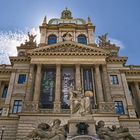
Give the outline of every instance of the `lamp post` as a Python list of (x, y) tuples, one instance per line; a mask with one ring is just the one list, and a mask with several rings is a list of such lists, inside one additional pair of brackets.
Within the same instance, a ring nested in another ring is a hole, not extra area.
[(3, 138), (4, 130), (5, 130), (5, 126), (2, 126), (1, 131), (1, 139), (0, 140), (4, 139)]

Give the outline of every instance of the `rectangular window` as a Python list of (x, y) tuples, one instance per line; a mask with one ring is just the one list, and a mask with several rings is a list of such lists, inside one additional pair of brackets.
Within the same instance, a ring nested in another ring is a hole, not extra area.
[(24, 84), (26, 81), (26, 74), (19, 74), (18, 80), (18, 84)]
[(84, 87), (84, 91), (93, 91), (93, 85), (92, 78), (92, 74), (91, 69), (83, 69), (83, 81)]
[(55, 96), (55, 85), (56, 73), (56, 69), (54, 68), (46, 68), (48, 69), (44, 69), (42, 75), (43, 73), (42, 77), (41, 90), (40, 103), (40, 107), (42, 108), (46, 108), (50, 109), (53, 108), (53, 104)]
[(26, 81), (26, 74), (19, 74), (18, 80), (18, 84), (24, 84)]
[(21, 112), (22, 108), (22, 100), (15, 100), (14, 103), (12, 113), (16, 113)]
[(124, 110), (123, 103), (122, 101), (115, 101), (115, 109), (117, 114), (121, 115), (125, 114)]
[(119, 84), (117, 75), (110, 75), (110, 80), (112, 85), (118, 85)]
[(6, 98), (8, 89), (8, 86), (4, 86), (4, 88), (2, 94), (2, 98)]
[(0, 117), (2, 114), (3, 109), (1, 107), (0, 109)]

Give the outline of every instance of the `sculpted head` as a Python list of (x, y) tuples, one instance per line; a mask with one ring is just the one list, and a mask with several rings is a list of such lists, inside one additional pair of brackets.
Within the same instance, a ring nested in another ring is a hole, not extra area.
[(61, 124), (61, 120), (57, 119), (56, 119), (53, 121), (53, 125), (60, 125)]
[(45, 130), (49, 130), (50, 126), (48, 124), (44, 123), (40, 123), (38, 126), (38, 129)]
[(101, 120), (101, 121), (98, 122), (98, 126), (100, 127), (104, 127), (105, 126), (105, 122)]

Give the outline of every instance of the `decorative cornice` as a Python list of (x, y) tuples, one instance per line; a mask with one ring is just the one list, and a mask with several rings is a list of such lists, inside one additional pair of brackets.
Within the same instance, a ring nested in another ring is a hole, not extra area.
[(106, 59), (108, 63), (120, 63), (125, 64), (128, 58), (126, 57), (109, 57)]
[(11, 64), (17, 63), (21, 63), (30, 62), (30, 58), (28, 57), (10, 57), (10, 60)]
[(122, 72), (126, 74), (127, 75), (140, 75), (140, 69), (125, 69), (123, 70), (119, 70)]

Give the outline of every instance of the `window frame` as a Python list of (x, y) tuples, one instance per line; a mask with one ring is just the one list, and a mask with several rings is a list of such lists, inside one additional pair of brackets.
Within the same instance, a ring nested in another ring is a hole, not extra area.
[[(53, 34), (50, 35), (48, 36), (48, 42), (47, 43), (48, 45), (56, 44), (57, 43), (57, 36)], [(52, 38), (53, 40), (50, 39)], [(54, 40), (56, 40), (54, 41)], [(55, 39), (54, 39), (55, 38)], [(52, 41), (52, 42), (51, 42)]]
[[(3, 89), (1, 97), (5, 99), (7, 96), (8, 89), (8, 85), (5, 85)], [(5, 90), (6, 88), (6, 92)]]
[(23, 106), (22, 100), (14, 100), (12, 111), (13, 115), (14, 114), (18, 113), (22, 111), (22, 104)]
[[(23, 74), (20, 74), (18, 75), (17, 84), (25, 84), (27, 79), (27, 74), (21, 73)], [(23, 75), (25, 76), (23, 80), (22, 77), (20, 80), (20, 76), (24, 76)], [(21, 81), (21, 79), (22, 79), (22, 80)]]
[(114, 101), (116, 114), (121, 115), (125, 115), (124, 104), (123, 106), (123, 101)]
[(114, 74), (110, 75), (110, 81), (111, 85), (119, 85), (119, 82), (118, 75), (114, 75), (116, 74), (112, 75)]
[[(83, 34), (81, 34), (77, 36), (77, 42), (81, 44), (87, 45), (87, 37)], [(84, 41), (81, 39), (86, 39)], [(81, 42), (81, 40), (82, 40), (82, 41)]]

